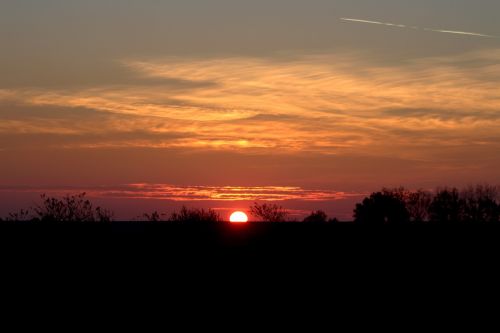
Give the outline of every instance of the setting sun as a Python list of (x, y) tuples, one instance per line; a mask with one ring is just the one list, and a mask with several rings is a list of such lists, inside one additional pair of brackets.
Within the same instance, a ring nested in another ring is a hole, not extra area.
[(244, 212), (238, 211), (233, 213), (232, 214), (230, 217), (230, 222), (235, 223), (244, 223), (248, 222), (248, 217)]

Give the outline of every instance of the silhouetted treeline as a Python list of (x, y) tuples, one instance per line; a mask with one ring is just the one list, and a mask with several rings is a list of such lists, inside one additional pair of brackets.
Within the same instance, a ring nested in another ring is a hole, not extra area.
[(421, 223), (425, 222), (449, 224), (454, 223), (499, 223), (500, 209), (499, 187), (487, 185), (467, 186), (461, 190), (454, 188), (441, 188), (432, 193), (424, 190), (410, 191), (403, 188), (393, 189), (384, 189), (380, 192), (373, 193), (370, 197), (364, 199), (362, 203), (356, 205), (354, 212), (354, 219), (357, 224), (390, 224)]
[[(112, 222), (114, 214), (110, 211), (97, 206), (95, 209), (89, 199), (85, 199), (86, 193), (82, 193), (75, 195), (67, 195), (61, 198), (49, 197), (44, 194), (41, 197), (41, 203), (33, 207), (27, 209), (23, 209), (18, 212), (11, 213), (4, 219), (0, 219), (0, 221), (21, 221), (44, 222)], [(168, 218), (166, 213), (160, 213), (156, 211), (149, 214), (145, 214), (137, 219), (144, 221), (153, 222), (167, 221), (182, 223), (213, 222), (218, 222), (222, 221), (221, 216), (213, 210), (195, 209), (189, 209), (183, 206), (180, 211), (172, 213)]]
[[(460, 223), (498, 223), (500, 216), (500, 192), (498, 187), (487, 185), (467, 186), (460, 190), (456, 188), (440, 188), (433, 192), (422, 190), (412, 191), (404, 188), (386, 189), (373, 193), (354, 208), (354, 222), (358, 224), (375, 225), (380, 224), (439, 223), (443, 224)], [(93, 204), (85, 198), (86, 193), (75, 195), (67, 195), (60, 199), (42, 195), (40, 204), (28, 209), (9, 214), (4, 220), (9, 221), (76, 222), (110, 222), (113, 218), (113, 212), (99, 207), (94, 208)], [(211, 209), (191, 209), (183, 206), (179, 212), (174, 212), (170, 214), (155, 212), (144, 214), (135, 220), (153, 222), (195, 223), (216, 222), (224, 221), (219, 213)], [(259, 221), (272, 222), (288, 222), (290, 214), (286, 209), (275, 204), (266, 203), (262, 204), (254, 203), (249, 209), (250, 213)], [(325, 212), (319, 210), (313, 212), (302, 221), (306, 223), (338, 223), (338, 219), (330, 219)]]

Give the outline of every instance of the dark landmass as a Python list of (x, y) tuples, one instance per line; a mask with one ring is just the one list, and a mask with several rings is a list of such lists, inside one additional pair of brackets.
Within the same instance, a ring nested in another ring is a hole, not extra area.
[(89, 252), (111, 250), (115, 252), (148, 253), (160, 254), (168, 258), (185, 255), (204, 256), (215, 254), (230, 255), (258, 256), (264, 254), (302, 257), (331, 255), (337, 257), (354, 254), (366, 256), (388, 255), (393, 256), (408, 253), (432, 254), (433, 251), (445, 250), (450, 253), (469, 255), (482, 251), (498, 252), (500, 248), (500, 224), (459, 224), (441, 225), (433, 224), (377, 225), (369, 226), (350, 223), (326, 223), (320, 224), (293, 222), (259, 222), (240, 224), (222, 222), (210, 223), (132, 222), (88, 223), (77, 222), (65, 223), (39, 222), (1, 222), (0, 227), (0, 240), (3, 248), (12, 253), (27, 251), (46, 251), (63, 254), (67, 251)]
[[(327, 289), (332, 294), (327, 302), (340, 302), (339, 306), (347, 306), (336, 298), (340, 295), (357, 307), (360, 297), (372, 297), (373, 307), (387, 298), (387, 290), (391, 289), (402, 299), (414, 299), (399, 290), (413, 291), (414, 295), (437, 288), (439, 296), (445, 289), (450, 297), (463, 298), (463, 287), (470, 282), (469, 276), (473, 276), (476, 282), (496, 284), (498, 256), (500, 252), (500, 226), (495, 224), (451, 225), (424, 224), (367, 226), (350, 223), (263, 223), (233, 224), (221, 222), (195, 224), (160, 222), (63, 223), (37, 222), (0, 222), (0, 254), (3, 276), (20, 287), (11, 291), (45, 292), (49, 299), (52, 290), (78, 290), (81, 296), (111, 294), (113, 299), (126, 304), (133, 297), (148, 295), (154, 298), (161, 292), (160, 303), (170, 303), (172, 294), (180, 294), (189, 308), (203, 293), (210, 292), (211, 307), (215, 306), (222, 290), (241, 301), (255, 297), (254, 301), (267, 303), (266, 298), (278, 291), (292, 301), (298, 294), (322, 296)], [(193, 298), (186, 298), (186, 293), (191, 293)], [(256, 287), (261, 293), (252, 294)], [(144, 303), (138, 302), (133, 304), (140, 307)]]

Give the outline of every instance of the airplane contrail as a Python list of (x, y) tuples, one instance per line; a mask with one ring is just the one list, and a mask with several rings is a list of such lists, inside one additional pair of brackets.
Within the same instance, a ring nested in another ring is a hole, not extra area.
[(369, 20), (356, 19), (352, 18), (340, 18), (340, 20), (345, 21), (359, 23), (372, 24), (388, 26), (400, 28), (409, 29), (428, 31), (435, 32), (451, 34), (464, 35), (480, 37), (489, 38), (500, 38), (496, 36), (472, 32), (459, 31), (449, 30), (445, 30), (426, 28), (421, 28), (417, 26), (411, 26), (386, 22), (382, 22)]
[(405, 28), (408, 26), (404, 25), (396, 24), (383, 22), (373, 21), (357, 19), (345, 18), (341, 18), (341, 20), (346, 21), (362, 23), (374, 24), (381, 25), (391, 26), (403, 28)]
[(482, 37), (491, 38), (498, 38), (498, 37), (490, 35), (483, 34), (470, 32), (457, 31), (447, 30), (429, 29), (425, 28), (424, 30), (426, 30), (436, 32), (452, 34), (466, 35)]

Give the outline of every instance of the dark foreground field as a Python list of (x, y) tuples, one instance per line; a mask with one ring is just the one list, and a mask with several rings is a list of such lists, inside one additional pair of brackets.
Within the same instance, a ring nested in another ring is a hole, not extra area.
[(0, 239), (3, 249), (9, 253), (34, 251), (33, 253), (49, 251), (57, 255), (63, 255), (69, 251), (112, 253), (116, 255), (149, 253), (175, 259), (184, 256), (204, 257), (217, 255), (226, 256), (271, 256), (299, 258), (340, 257), (344, 256), (375, 257), (396, 257), (408, 255), (436, 256), (443, 255), (466, 258), (477, 255), (490, 255), (500, 250), (500, 225), (457, 225), (443, 226), (439, 225), (361, 226), (348, 223), (326, 224), (286, 223), (253, 223), (241, 224), (219, 223), (189, 224), (130, 222), (96, 223), (57, 223), (5, 222), (0, 224)]
[[(473, 295), (492, 293), (491, 287), (497, 283), (500, 227), (496, 225), (455, 225), (361, 226), (353, 224), (262, 223), (234, 224), (224, 223), (189, 225), (166, 223), (139, 223), (117, 222), (113, 223), (60, 224), (32, 223), (0, 223), (0, 260), (4, 278), (23, 287), (11, 290), (46, 291), (49, 295), (54, 289), (78, 290), (81, 298), (87, 295), (113, 295), (113, 300), (129, 304), (131, 297), (162, 294), (159, 301), (167, 304), (174, 293), (180, 293), (192, 307), (192, 303), (185, 293), (200, 295), (208, 291), (212, 294), (207, 300), (218, 299), (223, 290), (237, 300), (257, 298), (258, 303), (271, 295), (282, 295), (293, 301), (299, 293), (321, 297), (328, 291), (332, 294), (325, 302), (344, 306), (344, 301), (338, 301), (340, 295), (354, 306), (359, 307), (358, 300), (369, 297), (377, 308), (379, 302), (386, 299), (389, 290), (398, 295), (397, 304), (422, 296), (429, 306), (439, 306), (426, 300), (429, 294), (440, 295), (448, 300), (464, 297), (464, 287)], [(256, 287), (261, 293), (252, 294)]]

